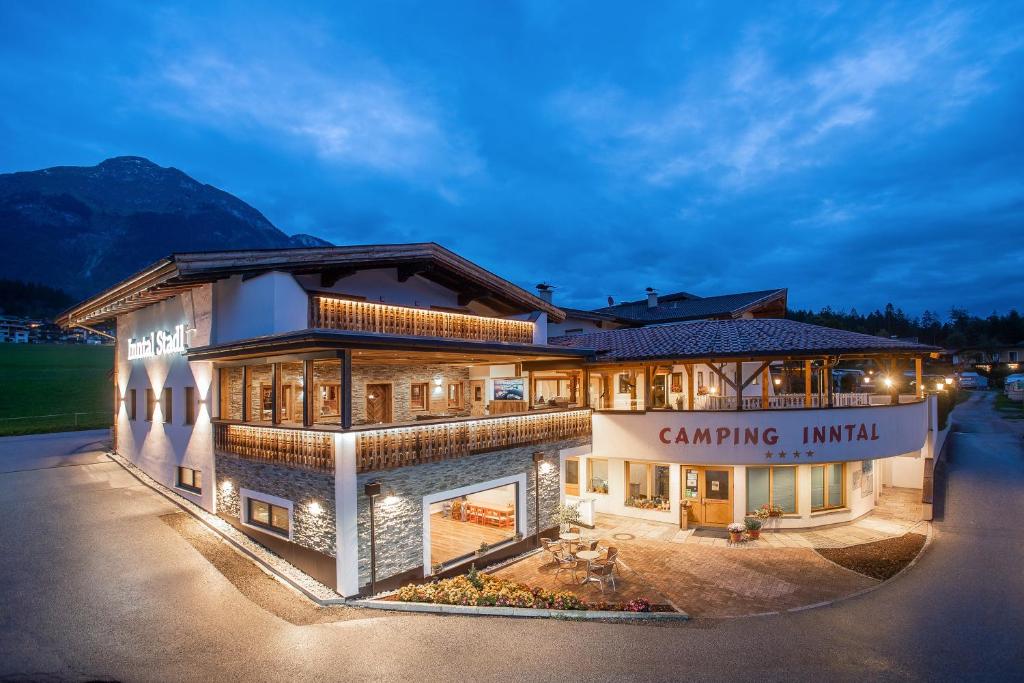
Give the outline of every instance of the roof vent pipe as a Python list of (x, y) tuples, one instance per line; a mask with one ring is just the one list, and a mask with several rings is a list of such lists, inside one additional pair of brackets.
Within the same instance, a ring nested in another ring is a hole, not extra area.
[(647, 297), (647, 304), (649, 308), (653, 308), (658, 306), (658, 296), (656, 290), (650, 287), (646, 287)]
[(535, 286), (539, 297), (547, 303), (552, 303), (553, 293), (554, 286), (545, 283), (541, 283)]

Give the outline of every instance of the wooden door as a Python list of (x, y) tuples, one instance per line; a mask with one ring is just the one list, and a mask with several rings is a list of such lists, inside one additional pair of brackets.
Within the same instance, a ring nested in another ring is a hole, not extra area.
[(471, 416), (484, 416), (486, 404), (485, 389), (485, 380), (470, 380), (470, 398), (469, 402), (470, 406)]
[(684, 466), (682, 468), (682, 486), (683, 498), (691, 503), (688, 514), (689, 524), (695, 526), (726, 526), (733, 521), (733, 469), (729, 467), (699, 466)]
[(702, 523), (706, 526), (726, 526), (733, 521), (733, 505), (732, 498), (733, 484), (731, 467), (704, 467), (701, 478), (702, 488), (701, 511)]
[(383, 423), (390, 423), (392, 419), (391, 384), (368, 384), (366, 387), (366, 421), (372, 424)]

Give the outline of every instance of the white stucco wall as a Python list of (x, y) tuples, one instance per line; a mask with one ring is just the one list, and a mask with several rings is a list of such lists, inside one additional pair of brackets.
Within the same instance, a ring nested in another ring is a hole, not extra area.
[(308, 329), (308, 295), (291, 274), (279, 272), (269, 272), (247, 280), (237, 275), (213, 284), (213, 291), (216, 314), (211, 343), (222, 343), (261, 336)]
[[(202, 493), (198, 495), (181, 489), (176, 490), (213, 512), (215, 479), (212, 430), (208, 403), (200, 402), (210, 395), (213, 376), (212, 364), (205, 362), (188, 363), (181, 353), (128, 361), (128, 341), (159, 330), (172, 330), (176, 325), (184, 324), (188, 330), (186, 337), (188, 347), (208, 344), (211, 334), (213, 286), (205, 285), (189, 292), (117, 318), (117, 379), (122, 398), (116, 418), (118, 451), (163, 485), (175, 487), (179, 465), (202, 471)], [(157, 400), (166, 386), (172, 389), (172, 421), (165, 424), (159, 404), (155, 407), (153, 421), (146, 421), (146, 388), (152, 389)], [(196, 387), (196, 425), (185, 425), (185, 390), (187, 386)], [(136, 389), (136, 421), (129, 420), (130, 389)]]

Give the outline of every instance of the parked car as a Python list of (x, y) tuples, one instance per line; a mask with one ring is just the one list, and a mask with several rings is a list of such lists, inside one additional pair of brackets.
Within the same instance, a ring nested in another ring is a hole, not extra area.
[(988, 385), (988, 379), (976, 372), (963, 372), (959, 374), (959, 387), (966, 389), (987, 389)]

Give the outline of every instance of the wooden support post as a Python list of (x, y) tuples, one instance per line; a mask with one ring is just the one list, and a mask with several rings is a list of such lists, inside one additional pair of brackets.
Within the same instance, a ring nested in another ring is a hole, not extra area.
[(590, 387), (591, 383), (590, 376), (590, 372), (589, 368), (584, 368), (582, 374), (583, 378), (582, 379), (583, 385), (580, 390), (583, 392), (583, 401), (582, 403), (583, 407), (587, 408), (591, 407)]
[(303, 362), (303, 424), (307, 428), (313, 425), (313, 403), (315, 397), (313, 391), (313, 360), (306, 359)]
[(341, 427), (348, 430), (352, 425), (352, 397), (351, 366), (351, 352), (346, 350), (341, 352), (340, 361), (340, 380), (341, 384), (340, 389), (340, 414)]
[(736, 411), (742, 411), (743, 409), (742, 401), (744, 385), (742, 375), (742, 362), (735, 362), (734, 379), (736, 398)]
[(805, 408), (810, 408), (812, 405), (811, 390), (812, 382), (811, 378), (812, 374), (812, 361), (806, 359), (804, 366), (804, 378)]
[(827, 390), (826, 388), (827, 406), (832, 409), (834, 403), (834, 387), (832, 367), (830, 361), (827, 357), (824, 362), (823, 376), (827, 377)]
[(689, 411), (694, 411), (695, 399), (694, 365), (692, 363), (686, 365), (687, 381), (687, 405)]
[(768, 409), (769, 405), (769, 383), (771, 380), (771, 375), (769, 366), (765, 366), (761, 373), (762, 377), (761, 396), (761, 409)]
[[(271, 424), (275, 425), (279, 424), (278, 395), (279, 367), (279, 363), (271, 363)], [(259, 409), (262, 411), (262, 404)]]
[(643, 410), (651, 410), (652, 383), (654, 372), (654, 367), (650, 365), (644, 367), (644, 391), (643, 393), (644, 401)]
[(915, 360), (916, 393), (918, 398), (924, 398), (925, 394), (924, 388), (922, 380), (923, 361), (921, 357), (917, 357)]
[[(249, 375), (250, 373), (248, 364), (243, 366), (242, 389), (242, 421), (251, 421), (249, 411), (250, 407), (249, 392)], [(222, 414), (222, 419), (225, 417)]]

